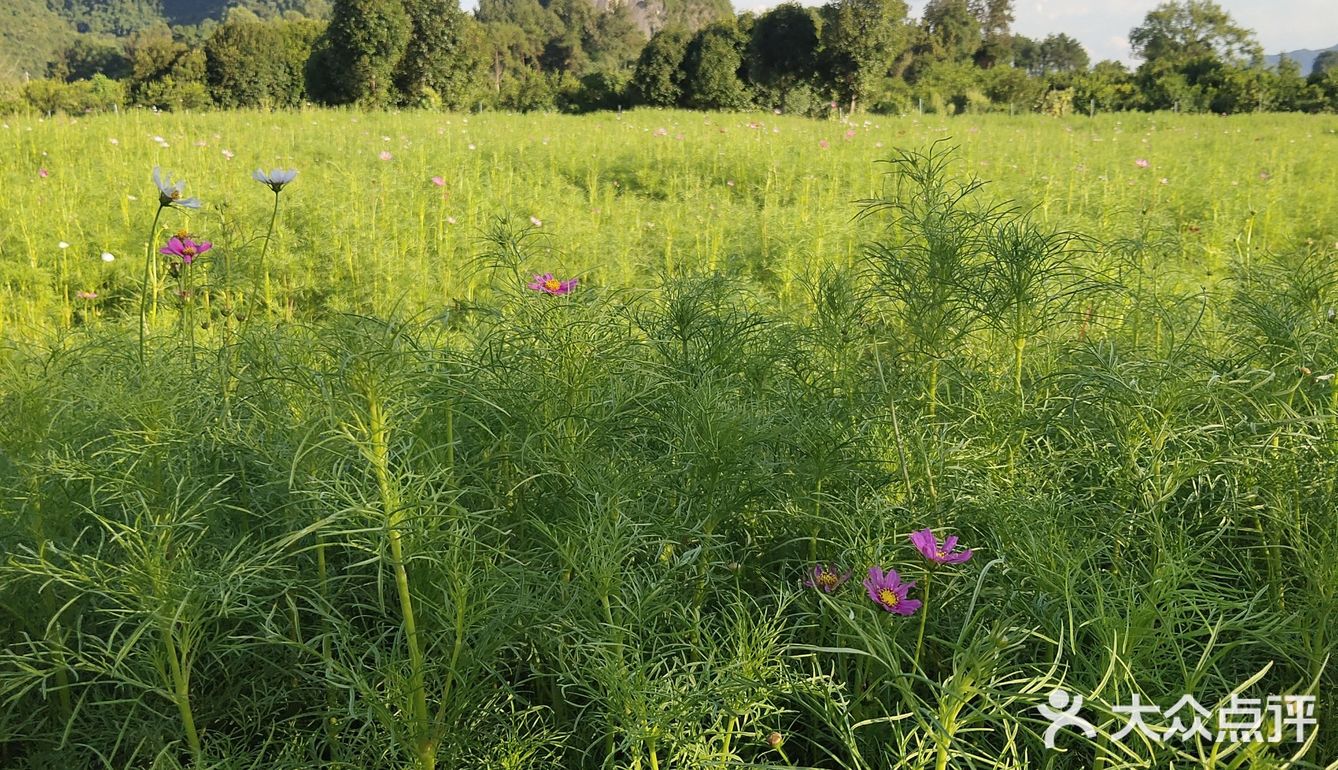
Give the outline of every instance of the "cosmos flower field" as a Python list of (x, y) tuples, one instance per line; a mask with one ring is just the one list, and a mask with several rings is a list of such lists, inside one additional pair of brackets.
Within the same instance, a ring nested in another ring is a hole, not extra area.
[[(0, 131), (0, 768), (54, 768), (841, 768), (1328, 768), (1338, 758), (1338, 116), (869, 117), (841, 123), (771, 115), (642, 111), (581, 116), (309, 113), (126, 114), (79, 119), (8, 116)], [(1077, 697), (1090, 730), (1055, 727), (1046, 714)], [(1187, 696), (1201, 708), (1192, 731), (1172, 717)], [(1133, 730), (1130, 703), (1155, 709)], [(1231, 722), (1253, 703), (1257, 725)]]

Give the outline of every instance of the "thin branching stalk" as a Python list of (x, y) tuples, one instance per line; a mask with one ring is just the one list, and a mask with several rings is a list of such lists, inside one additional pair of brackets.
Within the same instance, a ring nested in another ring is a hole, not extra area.
[(390, 429), (381, 399), (374, 385), (369, 385), (364, 393), (368, 410), (367, 435), (367, 451), (376, 478), (389, 546), (391, 561), (409, 657), (411, 690), (410, 697), (414, 747), (419, 770), (434, 770), (436, 755), (427, 701), (424, 660), (406, 563), (402, 532), (405, 521), (405, 513), (394, 481), (391, 476), (389, 455)]
[(139, 315), (139, 335), (138, 358), (141, 369), (145, 367), (148, 322), (150, 281), (151, 271), (154, 260), (154, 249), (161, 212), (167, 207), (160, 204), (155, 214), (150, 230), (146, 250), (141, 287), (141, 297)]
[(277, 189), (274, 193), (274, 202), (265, 239), (257, 268), (257, 284), (252, 295), (257, 298), (263, 296), (267, 315), (271, 312), (272, 300), (270, 277), (266, 260), (276, 224), (281, 193)]

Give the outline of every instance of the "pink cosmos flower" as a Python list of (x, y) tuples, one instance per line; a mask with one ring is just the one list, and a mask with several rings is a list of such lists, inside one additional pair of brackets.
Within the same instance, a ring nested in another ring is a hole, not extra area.
[(533, 281), (526, 286), (534, 291), (555, 296), (569, 294), (578, 284), (578, 279), (574, 278), (563, 281), (555, 278), (553, 274), (548, 273), (541, 275), (535, 275)]
[(845, 133), (845, 136), (848, 140), (857, 136), (857, 131), (853, 129), (848, 129)]
[(189, 265), (198, 257), (212, 248), (212, 243), (207, 241), (196, 242), (191, 238), (174, 237), (169, 240), (168, 244), (160, 249), (161, 254), (180, 258), (183, 264)]
[(529, 218), (530, 223), (535, 227), (542, 227), (542, 220), (535, 216), (531, 215)]
[(868, 578), (863, 582), (870, 598), (887, 612), (908, 616), (913, 614), (921, 607), (922, 601), (907, 598), (909, 590), (915, 586), (915, 580), (903, 584), (896, 570), (888, 570), (885, 574), (879, 565), (869, 568)]
[(832, 565), (819, 564), (814, 566), (812, 573), (812, 578), (804, 581), (804, 586), (819, 589), (828, 594), (832, 593), (849, 579), (852, 574), (848, 571), (842, 574)]
[(444, 187), (446, 183), (444, 178), (440, 176), (434, 176), (429, 180), (432, 184), (438, 187)]
[(909, 537), (912, 543), (924, 557), (937, 564), (960, 564), (970, 559), (974, 553), (970, 549), (954, 553), (958, 539), (956, 535), (950, 535), (940, 543), (930, 528), (911, 533)]
[(390, 161), (394, 156), (388, 151), (381, 151), (378, 156), (380, 160), (385, 161)]
[(38, 171), (38, 176), (43, 179), (48, 178), (49, 174), (48, 170), (44, 167), (40, 167)]
[(827, 140), (824, 139), (819, 141), (819, 147), (822, 149), (826, 149), (830, 146)]
[(1147, 168), (1150, 166), (1150, 162), (1144, 158), (1137, 158), (1134, 162), (1137, 167), (1142, 168)]

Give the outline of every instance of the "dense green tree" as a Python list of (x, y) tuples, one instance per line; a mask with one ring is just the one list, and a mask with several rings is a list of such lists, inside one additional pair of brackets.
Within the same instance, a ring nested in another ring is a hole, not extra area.
[(89, 79), (66, 82), (50, 79), (32, 80), (22, 87), (22, 97), (32, 109), (48, 114), (62, 112), (68, 114), (80, 114), (109, 111), (126, 103), (124, 85), (99, 73)]
[(588, 74), (579, 79), (577, 89), (560, 94), (558, 102), (559, 109), (570, 112), (586, 112), (596, 110), (612, 110), (624, 105), (630, 76), (624, 69), (615, 71), (599, 71)]
[(696, 34), (687, 47), (683, 62), (683, 92), (681, 102), (683, 106), (698, 109), (744, 109), (752, 104), (751, 95), (741, 76), (744, 56), (749, 38), (732, 22), (718, 22), (704, 28)]
[(1008, 66), (996, 66), (982, 73), (981, 83), (984, 92), (990, 101), (997, 105), (1006, 105), (1011, 109), (1026, 110), (1036, 101), (1045, 84), (1040, 79), (1029, 77), (1024, 69)]
[(1262, 63), (1262, 51), (1252, 32), (1235, 24), (1228, 13), (1211, 0), (1187, 0), (1162, 4), (1147, 14), (1142, 24), (1131, 31), (1130, 40), (1135, 54), (1144, 60), (1137, 72), (1135, 81), (1140, 93), (1141, 108), (1152, 109), (1238, 111), (1261, 108), (1268, 100), (1268, 88), (1260, 77), (1244, 70)]
[(937, 113), (956, 114), (986, 111), (991, 101), (986, 93), (984, 81), (988, 72), (977, 67), (970, 61), (951, 61), (943, 60), (934, 62), (920, 71), (913, 90), (917, 102), (922, 104), (927, 111)]
[(1319, 106), (1320, 94), (1306, 79), (1301, 72), (1299, 63), (1293, 59), (1283, 56), (1274, 70), (1268, 74), (1269, 99), (1266, 108), (1275, 111), (1315, 111)]
[(92, 35), (78, 35), (48, 67), (48, 75), (53, 78), (70, 81), (91, 79), (96, 73), (115, 79), (123, 79), (131, 74), (131, 65), (122, 42), (114, 38)]
[(1013, 9), (1013, 0), (972, 0), (972, 11), (979, 22), (982, 36), (979, 47), (974, 56), (977, 66), (988, 69), (998, 64), (1009, 65), (1012, 53), (1011, 26), (1014, 20)]
[(669, 107), (678, 104), (682, 98), (684, 61), (689, 43), (693, 36), (683, 27), (669, 27), (655, 34), (643, 49), (637, 62), (629, 89), (633, 99), (639, 103), (652, 106)]
[(545, 39), (559, 33), (561, 24), (556, 15), (537, 0), (479, 0), (475, 15), (477, 20), (486, 24), (501, 23), (509, 23), (518, 26), (528, 34)]
[(1338, 112), (1338, 66), (1328, 68), (1310, 77), (1309, 81), (1316, 94), (1316, 111)]
[(1085, 70), (1089, 67), (1090, 58), (1080, 42), (1065, 33), (1048, 35), (1038, 46), (1037, 56), (1039, 65), (1039, 74), (1043, 75), (1051, 72), (1068, 73)]
[(922, 18), (923, 39), (929, 46), (921, 54), (934, 61), (962, 62), (972, 58), (981, 45), (981, 29), (980, 22), (966, 0), (928, 0)]
[(480, 64), (483, 60), (482, 52), (468, 47), (465, 28), (470, 22), (460, 8), (457, 0), (402, 0), (411, 24), (411, 31), (403, 56), (395, 70), (394, 79), (401, 101), (410, 105), (460, 107), (468, 103), (475, 92), (480, 78)]
[(1320, 52), (1315, 59), (1312, 65), (1310, 76), (1315, 77), (1323, 75), (1327, 70), (1338, 68), (1338, 48)]
[(630, 69), (646, 42), (646, 38), (639, 29), (627, 5), (620, 4), (610, 7), (607, 11), (594, 15), (593, 25), (586, 30), (584, 45), (590, 59), (592, 71), (607, 72), (624, 71), (619, 77), (625, 81), (630, 74)]
[(1137, 106), (1137, 92), (1132, 75), (1122, 63), (1111, 60), (1105, 60), (1096, 64), (1087, 72), (1079, 74), (1073, 81), (1073, 98), (1076, 110), (1085, 112), (1090, 110), (1115, 111), (1131, 109)]
[(1142, 24), (1130, 31), (1130, 41), (1134, 54), (1147, 62), (1178, 67), (1197, 60), (1216, 59), (1231, 63), (1248, 63), (1262, 58), (1262, 50), (1252, 31), (1237, 25), (1226, 11), (1211, 0), (1186, 0), (1163, 3), (1147, 14)]
[(244, 20), (239, 16), (229, 20), (215, 30), (205, 45), (206, 81), (214, 101), (222, 107), (290, 107), (300, 105), (305, 95), (305, 65), (322, 28), (321, 23), (309, 20), (264, 22)]
[(394, 73), (408, 45), (413, 23), (401, 0), (336, 0), (329, 25), (316, 46), (308, 67), (308, 90), (315, 98), (330, 104), (355, 104), (372, 107), (386, 106), (394, 100)]
[(131, 36), (126, 50), (130, 61), (129, 94), (133, 103), (163, 109), (198, 109), (208, 106), (210, 101), (205, 83), (205, 57), (202, 48), (177, 38), (167, 25), (159, 24)]
[(1029, 75), (1036, 76), (1043, 74), (1041, 71), (1040, 42), (1023, 35), (1012, 35), (1010, 48), (1011, 62), (1014, 67), (1026, 71)]
[(909, 43), (909, 32), (906, 25), (907, 7), (903, 0), (835, 0), (821, 7), (822, 66), (831, 88), (853, 113), (860, 102), (870, 97), (879, 83)]
[(793, 89), (812, 80), (817, 71), (819, 60), (819, 31), (817, 17), (811, 10), (793, 2), (787, 2), (772, 9), (758, 18), (752, 27), (748, 51), (748, 76), (753, 83), (771, 93), (773, 106), (780, 106)]

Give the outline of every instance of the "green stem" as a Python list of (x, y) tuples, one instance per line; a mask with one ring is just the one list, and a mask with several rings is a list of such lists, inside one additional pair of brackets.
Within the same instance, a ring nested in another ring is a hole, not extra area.
[(1026, 338), (1023, 336), (1017, 336), (1014, 342), (1014, 380), (1015, 390), (1021, 405), (1024, 397), (1022, 380), (1024, 349), (1026, 344)]
[(158, 226), (162, 211), (165, 207), (160, 205), (155, 215), (148, 240), (142, 278), (140, 312), (139, 345), (139, 362), (142, 370), (145, 365), (149, 288), (151, 267), (153, 260), (154, 248)]
[(899, 424), (895, 397), (891, 393), (888, 387), (881, 364), (878, 345), (875, 341), (872, 345), (875, 357), (875, 361), (883, 391), (888, 400), (895, 440), (907, 497), (911, 497), (912, 489), (906, 452)]
[(410, 660), (411, 708), (415, 725), (414, 736), (415, 751), (419, 770), (435, 770), (435, 746), (431, 736), (425, 684), (424, 663), (409, 583), (400, 528), (403, 523), (403, 512), (389, 472), (389, 431), (384, 411), (374, 389), (369, 389), (366, 395), (369, 409), (369, 426), (370, 452), (387, 526), (391, 560)]
[(260, 296), (263, 288), (263, 294), (267, 314), (272, 303), (270, 280), (266, 264), (266, 258), (272, 239), (278, 213), (280, 193), (276, 191), (271, 217), (265, 241), (262, 247), (257, 274), (257, 280), (264, 282), (256, 286), (254, 296)]
[(737, 716), (732, 716), (727, 724), (722, 746), (722, 759), (726, 762), (730, 762), (732, 740), (737, 724)]
[(437, 726), (433, 736), (434, 742), (444, 736), (446, 728), (446, 710), (451, 701), (454, 681), (457, 677), (457, 670), (465, 641), (467, 606), (465, 599), (466, 589), (464, 582), (456, 579), (456, 594), (455, 601), (456, 607), (453, 646), (440, 700), (436, 714), (435, 722)]
[(188, 745), (192, 753), (195, 766), (203, 766), (202, 747), (196, 727), (190, 702), (188, 667), (184, 664), (185, 652), (178, 650), (171, 621), (163, 619), (160, 623), (164, 651), (168, 659), (174, 694), (173, 699), (177, 705)]
[(815, 495), (815, 521), (810, 541), (809, 558), (810, 563), (816, 564), (817, 560), (817, 544), (820, 530), (822, 499), (821, 500), (823, 480), (821, 478), (817, 481)]
[(917, 669), (920, 667), (920, 659), (927, 617), (929, 613), (930, 605), (930, 590), (932, 583), (933, 571), (926, 573), (922, 602), (921, 615), (914, 657), (914, 662)]
[(187, 338), (192, 370), (195, 366), (195, 341), (193, 315), (193, 298), (190, 294), (191, 288), (189, 278), (190, 264), (183, 262), (180, 266), (178, 274), (178, 291), (183, 304), (181, 316), (182, 330)]
[(939, 379), (939, 374), (940, 362), (936, 357), (931, 363), (930, 376), (930, 380), (928, 388), (928, 413), (931, 418), (936, 417), (937, 403), (937, 394)]
[[(323, 534), (318, 533), (316, 549), (319, 588), (322, 599), (326, 606), (330, 605), (328, 582), (328, 568), (326, 554), (326, 545)], [(336, 694), (333, 688), (327, 686), (326, 698), (327, 704), (327, 716), (322, 721), (332, 750), (339, 742), (333, 715), (336, 702)], [(322, 655), (328, 678), (333, 666), (331, 643), (331, 635), (327, 615), (322, 611)]]

